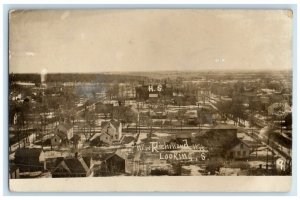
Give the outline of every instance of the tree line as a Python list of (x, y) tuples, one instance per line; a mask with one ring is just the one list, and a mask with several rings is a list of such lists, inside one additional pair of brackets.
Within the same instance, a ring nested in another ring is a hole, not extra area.
[[(91, 74), (69, 73), (48, 73), (47, 76), (46, 81), (49, 82), (66, 82), (66, 80), (69, 82), (93, 82), (98, 83), (117, 82), (127, 82), (140, 81), (144, 81), (148, 77), (125, 74), (97, 74), (95, 73)], [(41, 82), (41, 75), (36, 73), (35, 74), (31, 73), (27, 73), (23, 74), (10, 74), (9, 77), (9, 81), (11, 82), (15, 82), (19, 81), (24, 82), (30, 82), (37, 83), (37, 84)]]

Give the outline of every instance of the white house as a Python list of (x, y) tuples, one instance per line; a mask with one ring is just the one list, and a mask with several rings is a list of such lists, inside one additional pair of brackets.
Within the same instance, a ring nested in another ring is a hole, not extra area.
[(121, 123), (114, 120), (112, 120), (108, 122), (103, 122), (101, 125), (102, 128), (100, 137), (100, 141), (104, 142), (105, 143), (110, 145), (111, 144), (114, 142), (119, 142), (122, 136), (122, 125)]
[(65, 134), (68, 140), (70, 140), (73, 136), (73, 126), (70, 124), (66, 123), (62, 123), (58, 125), (57, 130), (59, 132)]
[(246, 143), (241, 140), (237, 139), (232, 145), (227, 152), (227, 157), (233, 159), (244, 159), (249, 157), (252, 151), (252, 148)]

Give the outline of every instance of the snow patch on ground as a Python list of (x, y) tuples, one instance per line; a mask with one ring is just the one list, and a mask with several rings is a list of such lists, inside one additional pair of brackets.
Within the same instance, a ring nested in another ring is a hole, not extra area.
[(188, 166), (183, 166), (181, 167), (187, 170), (191, 170), (191, 171), (190, 175), (193, 176), (199, 176), (203, 175), (198, 171), (201, 170), (199, 171), (203, 171), (205, 170), (200, 167), (196, 165), (190, 165)]
[[(266, 162), (264, 161), (251, 161), (247, 162), (249, 163), (251, 168), (258, 168), (259, 166), (260, 165), (265, 166), (266, 164)], [(270, 166), (271, 164), (271, 162), (267, 162), (269, 163)]]
[(158, 137), (167, 137), (171, 135), (167, 133), (156, 132), (152, 133), (154, 134)]

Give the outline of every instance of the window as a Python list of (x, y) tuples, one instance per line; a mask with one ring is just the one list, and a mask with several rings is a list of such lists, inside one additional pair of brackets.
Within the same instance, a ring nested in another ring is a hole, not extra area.
[(246, 156), (246, 151), (243, 151), (243, 156)]
[(241, 152), (239, 151), (237, 151), (237, 156), (240, 156), (241, 154)]

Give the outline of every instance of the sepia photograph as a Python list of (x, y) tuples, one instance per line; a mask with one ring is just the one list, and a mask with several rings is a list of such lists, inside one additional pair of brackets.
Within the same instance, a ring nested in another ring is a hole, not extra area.
[(293, 173), (292, 166), (292, 107), (293, 64), (292, 60), (293, 10), (235, 9), (86, 9), (61, 10), (9, 10), (9, 101), (9, 139), (8, 144), (9, 180), (22, 179), (28, 183), (37, 179), (48, 180), (101, 180), (154, 177), (167, 179), (190, 177), (215, 181), (222, 177), (291, 177)]

